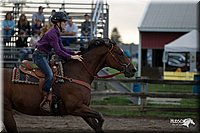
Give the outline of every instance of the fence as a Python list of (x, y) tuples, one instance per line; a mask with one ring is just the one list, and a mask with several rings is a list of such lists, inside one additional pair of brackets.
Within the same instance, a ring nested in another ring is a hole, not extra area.
[[(94, 81), (99, 82), (114, 82), (133, 83), (140, 83), (142, 87), (141, 92), (133, 93), (135, 92), (124, 93), (118, 92), (106, 93), (92, 92), (92, 96), (123, 96), (140, 97), (141, 99), (141, 103), (139, 107), (139, 109), (141, 112), (148, 111), (162, 111), (187, 112), (198, 112), (198, 108), (196, 107), (179, 108), (175, 107), (171, 108), (173, 107), (147, 107), (146, 99), (147, 97), (158, 98), (179, 98), (194, 99), (198, 99), (199, 97), (199, 95), (192, 93), (166, 93), (146, 92), (145, 90), (146, 86), (148, 83), (153, 84), (161, 84), (180, 85), (199, 85), (200, 83), (200, 81), (191, 81), (173, 80), (162, 80), (144, 79), (99, 79)], [(131, 106), (130, 108), (132, 108)]]

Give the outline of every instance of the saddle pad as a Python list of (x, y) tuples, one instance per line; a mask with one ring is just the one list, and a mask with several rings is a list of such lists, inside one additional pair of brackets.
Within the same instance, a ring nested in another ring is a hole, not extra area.
[[(20, 69), (15, 67), (14, 69), (13, 67), (12, 82), (18, 83), (33, 84), (39, 84), (39, 79), (31, 75), (23, 73)], [(58, 69), (59, 67), (58, 71), (58, 75), (60, 76), (63, 76), (64, 75), (62, 63), (60, 62), (58, 62)], [(64, 80), (59, 78), (55, 78), (55, 83), (64, 83)]]
[(24, 73), (19, 70), (19, 68), (15, 68), (17, 67), (13, 68), (12, 78), (12, 82), (18, 83), (33, 84), (38, 84), (39, 82), (40, 81), (36, 78), (30, 75)]

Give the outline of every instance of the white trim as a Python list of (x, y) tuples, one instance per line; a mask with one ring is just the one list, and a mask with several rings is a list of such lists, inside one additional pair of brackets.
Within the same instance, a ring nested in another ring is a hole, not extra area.
[(138, 52), (138, 75), (136, 76), (141, 77), (141, 72), (142, 58), (142, 52), (141, 48), (142, 50), (141, 41), (141, 32), (139, 32), (139, 39)]
[(182, 29), (176, 28), (171, 29), (165, 28), (138, 28), (140, 32), (189, 32), (195, 29), (197, 29), (197, 27), (193, 27), (195, 28), (186, 28)]

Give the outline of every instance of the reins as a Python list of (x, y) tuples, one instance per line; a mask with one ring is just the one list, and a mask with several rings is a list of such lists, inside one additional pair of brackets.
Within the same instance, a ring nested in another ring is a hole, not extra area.
[(100, 78), (111, 78), (115, 76), (123, 73), (124, 72), (118, 72), (113, 74), (101, 76), (97, 75), (93, 75), (92, 73), (88, 68), (84, 62), (83, 61), (81, 62), (88, 73), (93, 77), (97, 79)]
[[(114, 47), (113, 44), (110, 50), (109, 48), (108, 51), (107, 55), (104, 57), (108, 56), (108, 54), (112, 54), (111, 55), (116, 62), (122, 66), (124, 70), (120, 72), (115, 72), (117, 73), (101, 76), (97, 75), (97, 74), (95, 75), (90, 71), (84, 61), (81, 61), (82, 64), (86, 70), (90, 75), (91, 76), (95, 78), (95, 79), (106, 78), (111, 78), (115, 76), (123, 73), (127, 67), (131, 64), (129, 60), (129, 63), (127, 64), (123, 64), (120, 62), (119, 61), (112, 52), (112, 51)], [(91, 85), (90, 84), (85, 82), (81, 80), (74, 79), (62, 76), (56, 75), (55, 75), (56, 77), (66, 80), (70, 81), (68, 82), (73, 82), (83, 86), (89, 89), (91, 89)]]
[[(97, 79), (100, 78), (111, 78), (117, 75), (122, 74), (125, 70), (124, 68), (124, 71), (113, 73), (115, 74), (111, 74), (102, 76), (96, 75), (98, 74), (95, 75), (90, 71), (85, 63), (86, 62), (81, 61), (83, 62), (81, 62), (84, 67), (89, 74), (93, 77)], [(111, 55), (115, 61), (123, 67), (124, 65), (125, 67), (126, 68), (131, 64), (130, 61), (128, 65), (124, 64), (123, 64), (117, 60), (115, 56), (113, 55), (112, 51), (114, 47), (113, 44), (112, 45), (111, 49), (108, 49), (108, 52), (106, 56), (109, 54), (111, 54)]]

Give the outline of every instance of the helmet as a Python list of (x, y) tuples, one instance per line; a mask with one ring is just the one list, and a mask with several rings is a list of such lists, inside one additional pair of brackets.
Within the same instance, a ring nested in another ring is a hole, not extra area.
[(51, 21), (53, 23), (62, 22), (63, 21), (67, 21), (68, 19), (67, 15), (63, 12), (54, 12), (56, 13), (52, 16)]

